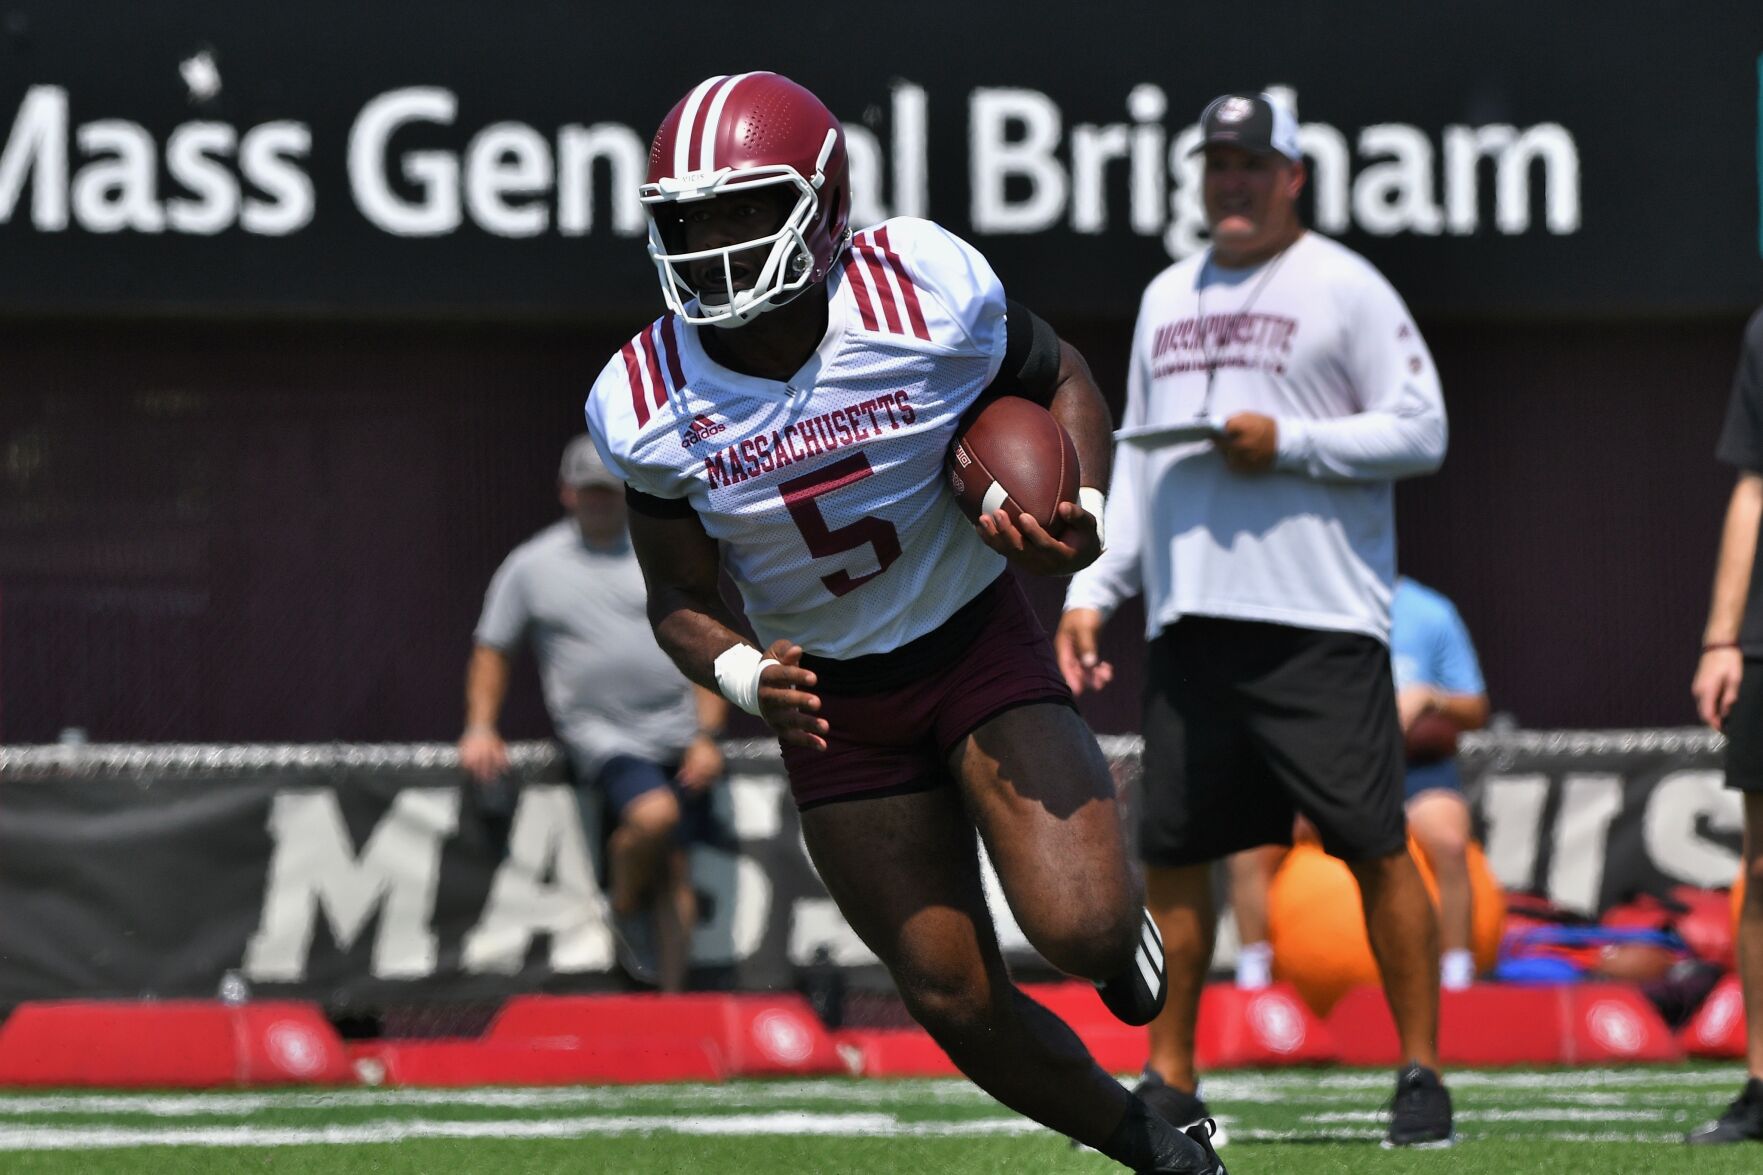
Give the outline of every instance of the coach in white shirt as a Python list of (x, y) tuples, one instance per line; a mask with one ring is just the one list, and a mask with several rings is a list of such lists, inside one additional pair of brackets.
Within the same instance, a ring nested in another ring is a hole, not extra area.
[(1149, 646), (1145, 716), (1145, 803), (1140, 848), (1168, 959), (1169, 1003), (1151, 1027), (1151, 1058), (1140, 1090), (1153, 1107), (1178, 1120), (1204, 1116), (1192, 1057), (1198, 997), (1214, 944), (1209, 862), (1258, 844), (1289, 843), (1294, 813), (1310, 818), (1328, 851), (1348, 862), (1360, 884), (1368, 927), (1408, 1062), (1399, 1077), (1389, 1141), (1437, 1145), (1451, 1138), (1451, 1102), (1437, 1075), (1438, 955), (1436, 917), (1404, 841), (1401, 738), (1388, 660), (1389, 614), (1395, 575), (1393, 481), (1437, 469), (1446, 451), (1446, 420), (1433, 360), (1400, 297), (1365, 259), (1302, 226), (1294, 207), (1306, 177), (1293, 116), (1264, 95), (1227, 94), (1201, 116), (1211, 249), (1164, 270), (1145, 291), (1135, 331), (1125, 414), (1109, 499), (1108, 550), (1072, 580), (1055, 646), (1073, 690), (1102, 688), (1112, 672), (1097, 656), (1099, 631), (1121, 601), (1145, 593)]

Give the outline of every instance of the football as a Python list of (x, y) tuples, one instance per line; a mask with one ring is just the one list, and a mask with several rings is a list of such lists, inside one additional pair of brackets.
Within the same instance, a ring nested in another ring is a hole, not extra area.
[(1460, 727), (1446, 715), (1437, 711), (1429, 711), (1416, 718), (1404, 736), (1407, 762), (1414, 765), (1422, 765), (1444, 760), (1456, 754)]
[(1073, 441), (1061, 424), (1045, 409), (1029, 400), (1005, 394), (989, 402), (968, 418), (959, 430), (946, 459), (947, 481), (969, 520), (1002, 507), (1013, 520), (1025, 512), (1053, 534), (1062, 528), (1054, 513), (1062, 500), (1075, 502), (1079, 483), (1079, 460)]

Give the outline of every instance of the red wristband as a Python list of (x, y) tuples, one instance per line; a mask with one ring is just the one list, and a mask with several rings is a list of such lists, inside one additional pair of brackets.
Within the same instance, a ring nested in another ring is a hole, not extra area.
[(1739, 649), (1739, 642), (1735, 641), (1725, 641), (1723, 642), (1715, 642), (1705, 643), (1702, 647), (1702, 653), (1728, 649)]

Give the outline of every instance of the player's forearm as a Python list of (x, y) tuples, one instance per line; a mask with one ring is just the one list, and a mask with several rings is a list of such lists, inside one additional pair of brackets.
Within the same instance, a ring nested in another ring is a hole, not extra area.
[(465, 722), (467, 730), (495, 731), (506, 695), (510, 674), (510, 660), (502, 651), (483, 645), (477, 645), (469, 663), (466, 689)]
[(1102, 489), (1109, 485), (1112, 461), (1112, 416), (1083, 356), (1068, 343), (1061, 341), (1061, 358), (1059, 376), (1048, 408), (1071, 436), (1078, 453), (1082, 485)]
[(721, 694), (715, 671), (715, 660), (733, 644), (751, 643), (737, 630), (738, 621), (716, 593), (676, 586), (651, 585), (648, 604), (650, 622), (659, 645), (686, 677), (701, 688)]
[(1740, 475), (1730, 498), (1722, 536), (1708, 620), (1704, 633), (1704, 644), (1723, 644), (1736, 641), (1740, 632), (1754, 564), (1759, 524), (1763, 517), (1763, 474), (1745, 473)]

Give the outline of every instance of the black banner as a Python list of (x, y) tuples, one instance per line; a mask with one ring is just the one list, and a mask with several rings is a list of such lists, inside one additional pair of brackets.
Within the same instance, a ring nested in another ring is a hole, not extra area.
[(1743, 814), (1740, 793), (1725, 788), (1720, 737), (1700, 729), (1668, 731), (1602, 732), (1527, 732), (1503, 736), (1469, 736), (1462, 761), (1467, 792), (1473, 797), (1477, 827), (1493, 871), (1506, 888), (1543, 895), (1565, 909), (1592, 916), (1643, 893), (1663, 895), (1678, 883), (1714, 889), (1732, 885), (1740, 870)]
[[(617, 982), (600, 876), (599, 810), (562, 781), (557, 756), (544, 744), (521, 744), (514, 760), (525, 782), (509, 811), (485, 806), (447, 746), (14, 748), (0, 752), (0, 1006), (44, 998), (214, 996), (230, 972), (261, 994), (308, 996), (334, 1008), (493, 998), (517, 991), (594, 989)], [(1738, 869), (1740, 802), (1721, 786), (1717, 740), (1698, 731), (1543, 733), (1471, 737), (1464, 753), (1465, 774), (1494, 871), (1506, 887), (1541, 893), (1590, 915), (1640, 892), (1730, 884)], [(823, 949), (832, 963), (879, 982), (876, 960), (845, 924), (809, 864), (773, 746), (732, 745), (729, 777), (716, 795), (722, 836), (693, 850), (693, 877), (706, 902), (693, 942), (693, 967), (744, 989), (790, 987)], [(1042, 966), (1010, 915), (988, 868), (988, 891), (1005, 952), (1017, 965)], [(1136, 785), (1137, 739), (1103, 739), (1123, 789)], [(1231, 934), (1225, 931), (1218, 962), (1228, 962)]]
[(1371, 256), (1420, 313), (1599, 315), (1733, 313), (1755, 303), (1759, 286), (1759, 119), (1763, 10), (1753, 4), (1519, 3), (1393, 8), (1387, 5), (1093, 5), (1083, 11), (907, 0), (858, 20), (800, 1), (732, 12), (724, 6), (516, 5), (445, 1), (289, 5), (15, 1), (0, 23), (0, 312), (101, 311), (289, 312), (578, 316), (633, 323), (659, 309), (635, 196), (654, 125), (691, 84), (710, 74), (769, 67), (818, 91), (850, 129), (856, 221), (928, 214), (981, 245), (1017, 296), (1053, 315), (1125, 318), (1150, 274), (1203, 243), (1193, 123), (1205, 101), (1226, 89), (1276, 87), (1296, 106), (1311, 167), (1310, 220)]

